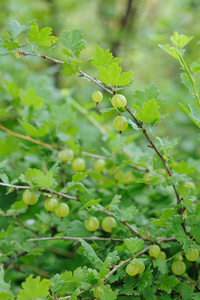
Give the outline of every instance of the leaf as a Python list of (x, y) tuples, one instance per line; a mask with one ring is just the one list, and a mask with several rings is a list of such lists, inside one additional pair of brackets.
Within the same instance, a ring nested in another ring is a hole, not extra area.
[(30, 275), (26, 280), (26, 281), (22, 283), (22, 286), (23, 290), (20, 290), (20, 291), (17, 297), (17, 300), (38, 300), (38, 298), (40, 298), (47, 297), (49, 294), (49, 287), (51, 284), (50, 280), (44, 279), (43, 278), (40, 282), (40, 276), (38, 276), (35, 278), (33, 278), (33, 275)]
[(12, 21), (8, 24), (8, 27), (7, 32), (13, 37), (18, 37), (20, 35), (30, 27), (28, 26), (22, 25), (21, 27), (20, 23), (15, 20), (14, 20)]
[(152, 123), (159, 119), (161, 115), (159, 111), (159, 109), (160, 109), (158, 105), (154, 99), (151, 100), (150, 99), (147, 103), (143, 103), (142, 108), (141, 110), (140, 106), (134, 105), (133, 104), (132, 108), (137, 110), (139, 112), (136, 114), (136, 118), (141, 121), (145, 123)]
[(183, 104), (179, 103), (179, 104), (186, 113), (195, 124), (199, 127), (200, 127), (200, 117), (199, 108), (194, 105), (190, 104), (189, 106), (188, 104), (189, 109), (185, 106)]
[(103, 109), (100, 111), (103, 117), (103, 122), (104, 124), (110, 122), (112, 122), (117, 113), (118, 112), (116, 108), (106, 108), (108, 109)]
[(108, 84), (114, 86), (119, 86), (128, 85), (132, 83), (133, 79), (132, 80), (133, 74), (133, 72), (125, 72), (121, 74), (122, 70), (122, 68), (117, 65), (119, 64), (115, 63), (111, 63), (113, 64), (108, 65), (108, 67), (99, 67), (98, 72), (100, 77), (99, 78), (103, 83)]
[(155, 294), (157, 290), (157, 289), (158, 288), (149, 286), (143, 291), (143, 295), (146, 300), (156, 300), (157, 298), (155, 295)]
[(68, 228), (66, 228), (66, 232), (68, 236), (73, 237), (89, 237), (91, 234), (90, 233), (85, 227), (82, 222), (78, 220), (75, 220), (70, 223)]
[(87, 170), (87, 171), (83, 173), (84, 172), (78, 172), (74, 175), (72, 177), (73, 181), (76, 183), (83, 180), (84, 179), (88, 176), (88, 173), (90, 173), (90, 170)]
[(107, 257), (102, 266), (99, 272), (100, 277), (104, 279), (109, 272), (110, 271), (109, 269), (111, 265), (111, 257)]
[(138, 127), (136, 123), (135, 123), (130, 119), (128, 119), (128, 122), (134, 130), (139, 131), (140, 128)]
[(71, 191), (72, 190), (76, 190), (76, 189), (80, 191), (80, 192), (84, 192), (88, 190), (87, 189), (83, 183), (79, 182), (76, 183), (72, 181), (73, 182), (68, 182), (67, 185), (68, 186), (63, 189), (62, 190), (61, 192), (67, 193)]
[(161, 102), (159, 98), (160, 92), (155, 84), (154, 83), (150, 85), (143, 91), (144, 90), (136, 90), (134, 97), (137, 99), (136, 104), (142, 107), (142, 106), (144, 102), (148, 102), (150, 100), (155, 99), (158, 104), (161, 104)]
[(89, 207), (97, 205), (101, 202), (101, 198), (99, 198), (95, 200), (91, 200), (88, 202), (81, 208), (80, 208), (79, 212), (80, 211), (86, 208), (87, 207)]
[(39, 98), (35, 92), (35, 90), (31, 87), (25, 92), (24, 93), (21, 89), (20, 92), (20, 100), (21, 104), (28, 107), (33, 106), (33, 108), (37, 110), (40, 109), (44, 101), (44, 99), (40, 97)]
[(84, 254), (87, 258), (95, 267), (95, 268), (100, 269), (102, 265), (102, 263), (100, 259), (97, 255), (93, 249), (87, 242), (80, 238), (80, 241), (82, 245), (84, 250)]
[(171, 40), (174, 45), (180, 48), (183, 48), (184, 47), (192, 40), (193, 36), (189, 37), (185, 35), (182, 34), (178, 35), (180, 34), (176, 31), (175, 31), (173, 36), (170, 37)]
[(4, 44), (1, 38), (0, 40), (0, 56), (2, 56), (6, 55), (10, 53), (10, 51), (8, 51), (5, 47), (4, 49), (3, 45)]
[(37, 186), (43, 189), (47, 189), (51, 187), (53, 183), (53, 175), (52, 171), (50, 171), (45, 174), (41, 171), (37, 169), (28, 169), (25, 173), (24, 177), (24, 181), (30, 183), (28, 184), (32, 183)]
[(192, 93), (192, 96), (194, 92), (192, 83), (189, 77), (186, 73), (181, 73), (180, 75), (181, 81), (188, 89), (191, 95)]
[(38, 26), (34, 25), (32, 25), (30, 30), (28, 34), (28, 36), (29, 40), (35, 42), (36, 46), (43, 47), (49, 47), (53, 45), (58, 39), (58, 38), (52, 35), (52, 28), (50, 27), (46, 27), (42, 28), (39, 32), (39, 30)]
[(155, 258), (153, 262), (154, 266), (154, 267), (158, 267), (158, 270), (163, 274), (169, 273), (168, 272), (168, 268), (167, 263), (165, 260), (157, 258)]
[(16, 49), (21, 47), (17, 42), (12, 39), (14, 38), (9, 38), (5, 40), (2, 46), (2, 47), (7, 49), (9, 51), (16, 50)]
[(185, 282), (181, 282), (178, 286), (182, 296), (182, 299), (185, 300), (192, 299), (192, 296), (194, 291), (194, 287), (192, 286), (191, 286)]
[(152, 270), (147, 269), (140, 277), (140, 279), (137, 286), (137, 291), (141, 293), (149, 286), (151, 285), (154, 279), (152, 275)]
[(63, 65), (64, 69), (60, 72), (66, 76), (73, 76), (71, 75), (75, 74), (79, 72), (79, 67), (82, 63), (83, 62), (78, 62), (74, 60), (70, 61), (72, 62), (65, 62)]
[(183, 221), (181, 217), (179, 216), (175, 216), (173, 219), (173, 225), (174, 237), (179, 241), (182, 246), (184, 251), (187, 253), (189, 252), (189, 243), (190, 239), (189, 238), (184, 231), (181, 225), (181, 224)]
[(14, 298), (14, 296), (10, 291), (10, 284), (6, 283), (4, 280), (4, 271), (3, 266), (0, 266), (0, 299), (2, 299), (9, 300)]
[(172, 56), (178, 59), (179, 61), (179, 54), (176, 52), (178, 52), (176, 48), (175, 47), (171, 47), (171, 46), (167, 44), (165, 45), (160, 45), (159, 43), (159, 47)]
[(49, 129), (50, 128), (46, 125), (41, 126), (43, 127), (38, 128), (38, 129), (29, 123), (23, 122), (21, 122), (21, 125), (25, 131), (27, 135), (34, 137), (40, 137), (44, 136), (48, 133)]
[(190, 67), (191, 70), (195, 73), (197, 73), (200, 69), (200, 58), (197, 62), (193, 62)]
[(132, 238), (128, 239), (125, 239), (125, 240), (123, 244), (123, 245), (125, 248), (127, 250), (133, 253), (134, 255), (143, 249), (144, 249), (144, 241), (137, 238), (134, 239)]
[(81, 27), (77, 28), (79, 29), (72, 29), (71, 34), (70, 31), (64, 32), (66, 31), (64, 31), (61, 37), (61, 41), (64, 46), (70, 51), (66, 51), (65, 54), (71, 57), (73, 53), (77, 58), (78, 58), (82, 50), (85, 49), (85, 45), (86, 43), (84, 39), (82, 39), (83, 34), (82, 31)]
[(163, 212), (161, 216), (160, 215), (160, 219), (152, 219), (152, 221), (151, 222), (156, 225), (161, 227), (165, 227), (167, 226), (167, 222), (176, 212), (177, 211), (173, 208), (168, 208), (164, 210), (163, 211)]
[(93, 66), (97, 68), (102, 67), (106, 67), (112, 63), (120, 63), (121, 61), (121, 59), (119, 58), (113, 57), (112, 53), (108, 52), (111, 50), (107, 49), (104, 53), (104, 51), (101, 47), (97, 46), (96, 45), (95, 50), (92, 54), (92, 59), (91, 63)]
[(114, 291), (112, 291), (112, 288), (111, 290), (110, 285), (105, 285), (102, 290), (102, 293), (101, 300), (113, 300), (117, 299), (118, 290)]
[(172, 278), (166, 275), (162, 278), (160, 285), (159, 284), (159, 289), (163, 290), (161, 291), (165, 291), (165, 292), (170, 294), (172, 290), (173, 287), (177, 285), (178, 281), (178, 279), (176, 278)]

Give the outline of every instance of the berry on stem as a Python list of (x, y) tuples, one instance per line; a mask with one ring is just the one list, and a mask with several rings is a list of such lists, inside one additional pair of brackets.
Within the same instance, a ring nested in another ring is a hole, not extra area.
[(141, 263), (138, 263), (139, 271), (138, 269), (138, 274), (142, 274), (145, 270), (145, 265), (142, 261)]
[(111, 100), (112, 105), (114, 106), (112, 107), (119, 108), (125, 108), (126, 104), (127, 106), (127, 101), (125, 97), (121, 94), (117, 94), (113, 96)]
[(55, 210), (55, 213), (59, 218), (60, 216), (62, 221), (63, 217), (67, 216), (69, 213), (69, 208), (67, 204), (65, 203), (61, 203)]
[(50, 212), (55, 211), (55, 210), (59, 205), (59, 203), (57, 199), (55, 198), (48, 198), (50, 199), (46, 199), (44, 204), (45, 208), (48, 212), (50, 215)]
[(158, 245), (154, 245), (150, 247), (149, 250), (149, 254), (151, 257), (158, 258), (161, 252), (160, 247)]
[(98, 103), (102, 101), (103, 97), (103, 94), (101, 92), (97, 91), (95, 91), (92, 95), (93, 102), (94, 101), (96, 102), (96, 106), (98, 109)]
[(166, 255), (165, 252), (161, 251), (159, 256), (157, 257), (160, 259), (166, 260), (164, 259), (166, 259)]
[(60, 162), (65, 162), (72, 161), (74, 158), (74, 154), (73, 150), (69, 149), (64, 149), (60, 151), (59, 154), (59, 159), (62, 161)]
[(95, 297), (95, 298), (100, 299), (101, 299), (101, 293), (99, 292), (102, 292), (102, 288), (99, 286), (98, 286), (94, 289), (93, 293)]
[(198, 259), (199, 255), (199, 251), (197, 249), (193, 248), (191, 248), (189, 253), (185, 255), (187, 260), (190, 261), (196, 261)]
[(110, 232), (108, 233), (112, 232), (112, 228), (116, 227), (117, 223), (116, 225), (116, 220), (112, 217), (107, 217), (103, 219), (102, 223), (102, 227), (105, 232)]
[(128, 126), (128, 120), (123, 116), (117, 116), (113, 121), (113, 125), (115, 129), (119, 131), (120, 135), (121, 133), (121, 132), (125, 130)]
[(35, 192), (33, 192), (28, 189), (23, 193), (23, 195), (22, 200), (27, 204), (29, 205), (27, 206), (32, 205), (33, 205), (37, 203), (38, 199), (38, 197), (33, 193)]
[(85, 225), (86, 229), (93, 232), (97, 230), (99, 227), (99, 222), (97, 218), (92, 216), (90, 218), (85, 221)]
[(134, 276), (138, 274), (139, 270), (139, 265), (138, 263), (132, 264), (131, 263), (127, 265), (126, 268), (126, 273), (131, 276)]
[(94, 165), (94, 169), (98, 172), (102, 172), (105, 168), (105, 161), (103, 159), (99, 159), (95, 161)]
[(81, 158), (77, 158), (73, 160), (72, 165), (73, 170), (77, 172), (81, 172), (85, 169), (86, 163), (85, 165), (85, 160)]
[(171, 269), (173, 273), (173, 274), (177, 275), (181, 275), (185, 273), (186, 269), (186, 266), (184, 262), (180, 261), (174, 261), (172, 264)]

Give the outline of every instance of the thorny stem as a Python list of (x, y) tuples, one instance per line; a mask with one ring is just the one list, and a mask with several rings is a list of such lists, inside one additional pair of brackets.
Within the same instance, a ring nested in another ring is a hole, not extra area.
[(124, 242), (124, 239), (114, 238), (109, 238), (93, 237), (72, 237), (61, 236), (57, 237), (47, 237), (39, 238), (27, 239), (26, 242), (42, 241), (51, 240), (71, 240), (80, 241), (80, 239), (82, 239), (86, 241), (109, 241), (120, 242)]

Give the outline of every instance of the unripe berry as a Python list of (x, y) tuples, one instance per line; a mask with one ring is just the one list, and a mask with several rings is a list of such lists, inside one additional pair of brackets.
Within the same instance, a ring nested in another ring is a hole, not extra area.
[(123, 171), (122, 170), (118, 170), (118, 171), (114, 173), (114, 176), (115, 180), (119, 181), (123, 179), (125, 175)]
[(86, 163), (85, 165), (85, 160), (81, 158), (77, 158), (73, 160), (72, 165), (73, 170), (77, 172), (81, 172), (85, 169)]
[(164, 259), (166, 259), (166, 255), (165, 252), (161, 251), (159, 256), (157, 257), (160, 259), (166, 260)]
[(91, 217), (85, 221), (85, 225), (86, 229), (93, 232), (97, 230), (99, 227), (99, 222), (97, 218), (95, 217)]
[(103, 159), (99, 159), (95, 161), (94, 165), (94, 169), (98, 172), (102, 172), (105, 168), (105, 161)]
[(173, 263), (171, 267), (172, 272), (176, 275), (180, 275), (184, 274), (186, 270), (186, 266), (184, 262), (180, 261), (177, 261), (173, 262)]
[(69, 208), (67, 204), (63, 203), (61, 203), (55, 210), (55, 214), (59, 217), (63, 218), (63, 217), (67, 216), (69, 212)]
[(93, 293), (95, 297), (95, 298), (100, 299), (101, 299), (101, 293), (99, 292), (102, 292), (102, 288), (99, 286), (98, 286), (94, 289)]
[(142, 274), (145, 270), (145, 265), (142, 261), (141, 263), (138, 263), (138, 269), (139, 267), (138, 271), (138, 274)]
[(61, 162), (65, 162), (72, 161), (74, 158), (74, 154), (73, 150), (69, 149), (64, 149), (59, 152), (59, 157), (61, 161)]
[(103, 98), (103, 96), (101, 92), (97, 91), (95, 91), (92, 95), (92, 97), (93, 101), (97, 102), (101, 102)]
[(160, 254), (161, 251), (159, 246), (155, 245), (154, 245), (150, 247), (149, 250), (149, 254), (151, 257), (158, 258)]
[(127, 103), (127, 101), (125, 97), (121, 94), (117, 94), (113, 96), (111, 102), (113, 106), (113, 107), (118, 108), (125, 108), (125, 107)]
[(112, 232), (112, 228), (115, 227), (116, 227), (116, 220), (112, 217), (107, 217), (103, 219), (102, 223), (102, 227), (105, 232), (110, 232), (108, 233)]
[(114, 128), (120, 132), (120, 134), (122, 130), (123, 132), (128, 126), (128, 120), (123, 116), (118, 116), (114, 118), (113, 124)]
[(185, 255), (187, 259), (187, 260), (192, 261), (196, 261), (198, 259), (199, 255), (199, 251), (197, 249), (193, 248), (191, 248), (189, 253)]
[(23, 200), (26, 204), (31, 205), (33, 205), (37, 203), (38, 199), (38, 197), (33, 193), (35, 192), (33, 192), (28, 189), (23, 193), (22, 201)]
[(46, 210), (49, 212), (55, 211), (55, 210), (59, 205), (59, 203), (57, 199), (55, 198), (48, 198), (47, 200), (46, 198), (44, 205)]
[(133, 276), (137, 275), (139, 270), (139, 266), (138, 263), (132, 264), (131, 263), (127, 265), (126, 268), (126, 273), (131, 276)]

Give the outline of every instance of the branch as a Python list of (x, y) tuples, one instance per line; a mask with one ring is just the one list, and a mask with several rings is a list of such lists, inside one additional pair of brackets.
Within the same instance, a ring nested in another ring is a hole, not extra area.
[[(71, 200), (79, 201), (79, 199), (75, 197), (65, 194), (52, 190), (44, 189), (38, 189), (39, 191), (53, 194), (57, 195), (62, 198), (73, 199)], [(28, 186), (21, 186), (13, 185), (5, 183), (1, 183), (0, 181), (0, 186), (12, 187), (13, 188), (17, 190), (20, 189), (29, 189), (32, 187)]]
[(42, 241), (51, 240), (71, 240), (80, 241), (80, 238), (86, 241), (109, 241), (120, 242), (124, 242), (124, 239), (114, 238), (108, 238), (92, 237), (71, 237), (61, 236), (59, 237), (47, 237), (39, 238), (27, 239), (26, 242)]
[(12, 219), (17, 221), (22, 227), (27, 229), (31, 231), (33, 233), (37, 235), (38, 235), (37, 231), (34, 230), (29, 227), (25, 224), (19, 219), (18, 215), (14, 215), (2, 214), (3, 217), (4, 215), (4, 217)]
[(35, 139), (34, 139), (29, 136), (22, 135), (14, 132), (8, 129), (2, 125), (0, 123), (0, 129), (1, 129), (6, 132), (13, 136), (23, 139), (45, 147), (48, 148), (53, 148), (55, 147), (49, 144), (45, 143), (44, 143)]

